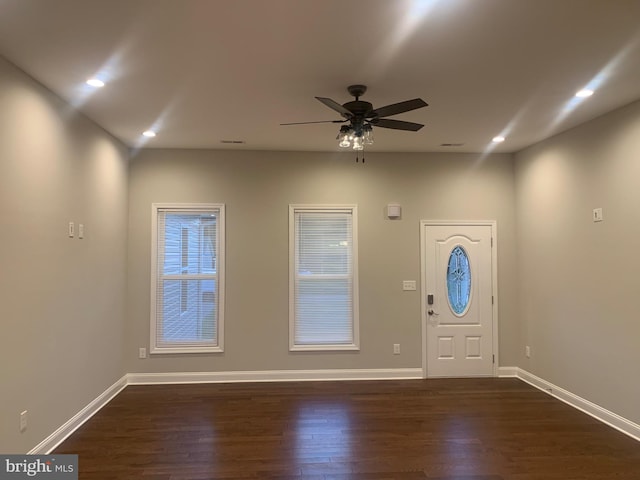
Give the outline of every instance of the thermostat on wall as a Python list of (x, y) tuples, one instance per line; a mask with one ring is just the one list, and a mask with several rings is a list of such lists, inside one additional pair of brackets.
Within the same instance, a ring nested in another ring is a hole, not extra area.
[(387, 216), (390, 218), (399, 218), (401, 215), (401, 205), (397, 204), (388, 204), (387, 207)]

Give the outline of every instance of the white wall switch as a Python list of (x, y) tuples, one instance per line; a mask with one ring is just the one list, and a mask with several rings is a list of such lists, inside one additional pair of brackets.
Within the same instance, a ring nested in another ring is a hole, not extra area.
[(416, 289), (416, 281), (410, 280), (404, 280), (402, 284), (403, 291), (415, 291)]
[(146, 348), (144, 347), (140, 347), (139, 350), (139, 358), (141, 359), (145, 359), (147, 356)]
[(78, 227), (78, 237), (79, 239), (83, 239), (84, 237), (84, 226), (83, 224), (79, 224)]
[(526, 346), (525, 349), (525, 354), (527, 358), (530, 358), (531, 354), (530, 346)]
[(597, 208), (593, 210), (593, 222), (599, 222), (603, 221), (603, 209), (601, 208)]
[(75, 234), (75, 229), (74, 222), (69, 222), (68, 227), (68, 234), (69, 238), (73, 238)]
[(395, 355), (399, 355), (400, 353), (400, 344), (393, 344), (393, 354)]

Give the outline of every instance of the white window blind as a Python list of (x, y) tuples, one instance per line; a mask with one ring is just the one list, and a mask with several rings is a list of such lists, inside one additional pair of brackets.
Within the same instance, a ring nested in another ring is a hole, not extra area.
[(358, 348), (357, 304), (357, 258), (355, 222), (356, 206), (339, 207), (317, 206), (290, 206), (290, 213), (290, 298), (290, 348), (296, 350), (353, 349)]
[(154, 208), (154, 253), (152, 261), (151, 353), (179, 353), (217, 351), (222, 350), (224, 253), (224, 205), (194, 206), (165, 206), (155, 204)]

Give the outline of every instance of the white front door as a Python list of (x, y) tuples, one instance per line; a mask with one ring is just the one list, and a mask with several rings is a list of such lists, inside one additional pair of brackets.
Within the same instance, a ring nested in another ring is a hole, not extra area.
[(428, 377), (465, 377), (494, 375), (494, 349), (493, 314), (492, 225), (435, 225), (423, 224), (424, 274), (423, 290), (426, 321), (426, 368)]

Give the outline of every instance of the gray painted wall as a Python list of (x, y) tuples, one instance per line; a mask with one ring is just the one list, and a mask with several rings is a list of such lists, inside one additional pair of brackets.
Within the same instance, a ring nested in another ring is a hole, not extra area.
[[(519, 293), (519, 317), (522, 324), (522, 336), (518, 350), (518, 365), (534, 374), (635, 422), (640, 424), (640, 383), (636, 374), (640, 360), (640, 315), (636, 302), (639, 293), (640, 193), (640, 101), (527, 149), (517, 155), (516, 172)], [(603, 207), (604, 222), (592, 222), (592, 209)], [(530, 360), (524, 357), (524, 345), (531, 345), (532, 353)]]
[[(0, 303), (2, 307), (0, 343), (0, 453), (23, 453), (30, 450), (93, 400), (123, 375), (123, 339), (126, 273), (127, 150), (104, 131), (83, 117), (17, 69), (0, 58), (0, 217), (2, 225), (0, 245)], [(67, 238), (67, 226), (70, 221), (86, 225), (86, 239)], [(19, 433), (19, 413), (28, 409), (28, 430)]]
[[(483, 160), (478, 154), (416, 154), (366, 153), (366, 164), (356, 164), (354, 154), (279, 152), (172, 150), (143, 150), (131, 160), (130, 179), (128, 315), (126, 342), (126, 367), (129, 372), (231, 371), (354, 368), (421, 368), (421, 329), (420, 292), (402, 292), (402, 280), (420, 280), (420, 219), (497, 220), (499, 245), (500, 349), (502, 365), (515, 365), (519, 334), (516, 313), (513, 161), (511, 155), (491, 155)], [(138, 348), (149, 346), (151, 204), (155, 202), (225, 203), (227, 255), (225, 353), (204, 355), (155, 355), (143, 360), (137, 358)], [(359, 227), (360, 320), (361, 352), (319, 353), (288, 351), (288, 205), (292, 203), (352, 203), (358, 205)], [(385, 217), (385, 206), (393, 201), (402, 204), (402, 220), (390, 220)], [(392, 344), (401, 343), (401, 356), (392, 355)]]

